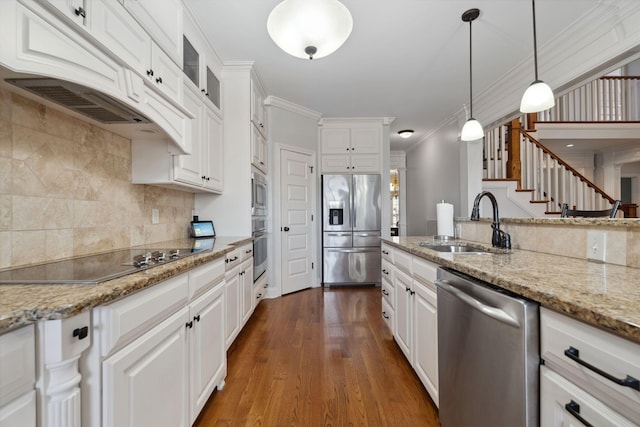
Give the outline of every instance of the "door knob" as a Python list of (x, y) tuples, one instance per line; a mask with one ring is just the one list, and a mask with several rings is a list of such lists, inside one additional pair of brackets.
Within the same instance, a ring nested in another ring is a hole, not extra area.
[(286, 233), (287, 232), (291, 229), (290, 228), (285, 226), (283, 229)]

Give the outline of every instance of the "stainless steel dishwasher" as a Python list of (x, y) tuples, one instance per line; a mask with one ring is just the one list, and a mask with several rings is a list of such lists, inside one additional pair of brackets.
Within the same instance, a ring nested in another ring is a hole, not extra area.
[(455, 271), (442, 268), (438, 270), (437, 288), (438, 318), (439, 406), (440, 418), (442, 427), (498, 427), (537, 426), (539, 417), (539, 304), (527, 300)]

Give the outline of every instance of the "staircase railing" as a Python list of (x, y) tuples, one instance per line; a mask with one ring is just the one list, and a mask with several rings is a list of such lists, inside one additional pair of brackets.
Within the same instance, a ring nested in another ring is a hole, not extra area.
[(544, 122), (617, 122), (640, 121), (640, 76), (605, 76), (588, 83), (556, 99), (556, 106), (538, 114), (537, 121)]
[(588, 210), (603, 210), (611, 207), (615, 200), (587, 178), (538, 141), (527, 131), (520, 129), (521, 187), (534, 190), (533, 199), (547, 201), (547, 212), (559, 212), (563, 203), (567, 203), (572, 208)]

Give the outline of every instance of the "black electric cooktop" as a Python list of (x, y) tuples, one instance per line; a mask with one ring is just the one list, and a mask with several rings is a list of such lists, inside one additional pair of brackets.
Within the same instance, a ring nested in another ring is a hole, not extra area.
[(128, 249), (58, 261), (42, 264), (0, 271), (0, 284), (83, 284), (90, 285), (95, 284), (164, 264), (204, 251), (213, 249), (213, 241), (210, 245), (199, 242), (194, 247), (188, 248), (153, 249)]

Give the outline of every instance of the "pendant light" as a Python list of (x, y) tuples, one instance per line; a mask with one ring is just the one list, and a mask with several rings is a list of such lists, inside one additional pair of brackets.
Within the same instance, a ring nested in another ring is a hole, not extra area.
[(549, 109), (555, 105), (555, 98), (551, 89), (549, 86), (538, 78), (537, 49), (535, 0), (532, 0), (533, 28), (534, 62), (535, 79), (527, 89), (523, 95), (520, 106), (520, 111), (523, 113), (537, 113)]
[(483, 138), (484, 134), (482, 126), (477, 120), (473, 118), (472, 97), (473, 96), (472, 85), (472, 21), (478, 18), (480, 12), (478, 8), (466, 10), (462, 15), (462, 20), (465, 22), (469, 22), (469, 46), (470, 44), (469, 53), (469, 71), (470, 69), (469, 77), (470, 99), (470, 112), (469, 117), (462, 129), (461, 134), (461, 141), (472, 141)]
[(332, 53), (342, 46), (351, 33), (353, 26), (352, 16), (347, 8), (339, 0), (284, 0), (273, 9), (268, 18), (267, 25), (268, 32), (273, 41), (283, 50), (293, 56), (304, 59), (311, 59), (324, 57)]

